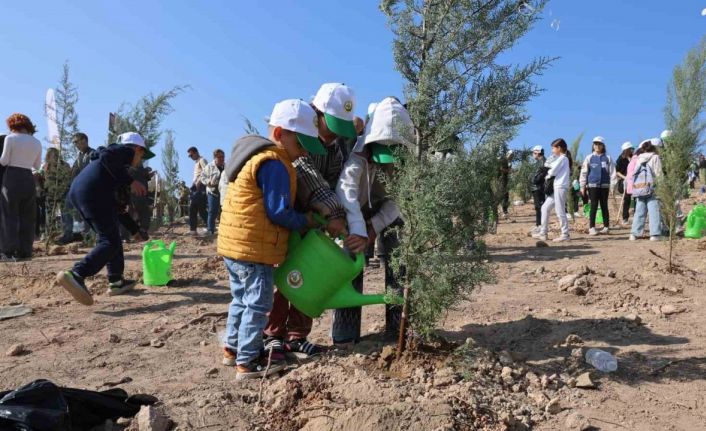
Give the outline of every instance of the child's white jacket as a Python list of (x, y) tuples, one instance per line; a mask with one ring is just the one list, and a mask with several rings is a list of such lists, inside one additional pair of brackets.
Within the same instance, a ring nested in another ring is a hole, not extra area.
[[(376, 179), (377, 168), (376, 164), (368, 162), (366, 158), (356, 153), (352, 153), (344, 166), (336, 188), (337, 196), (346, 210), (349, 233), (364, 237), (368, 236), (362, 208), (366, 206), (372, 210), (373, 206), (373, 200), (380, 197), (382, 186)], [(378, 234), (401, 216), (399, 208), (395, 202), (385, 198), (379, 210), (370, 219), (374, 232)]]

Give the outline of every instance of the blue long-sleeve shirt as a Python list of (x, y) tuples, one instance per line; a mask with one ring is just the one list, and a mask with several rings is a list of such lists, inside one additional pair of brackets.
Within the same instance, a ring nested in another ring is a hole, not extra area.
[(256, 175), (257, 183), (263, 192), (265, 209), (268, 217), (272, 222), (285, 228), (291, 231), (302, 230), (307, 224), (307, 220), (304, 215), (294, 210), (290, 205), (291, 199), (289, 175), (283, 163), (278, 160), (267, 160), (260, 165)]

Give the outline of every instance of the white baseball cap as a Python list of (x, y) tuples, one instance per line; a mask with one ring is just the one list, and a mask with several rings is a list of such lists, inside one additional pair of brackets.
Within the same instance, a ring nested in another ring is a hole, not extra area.
[(658, 138), (651, 138), (650, 141), (655, 147), (660, 147), (664, 144), (663, 143), (662, 139)]
[(630, 149), (634, 148), (632, 143), (630, 141), (626, 141), (628, 142), (623, 143), (621, 147), (621, 150), (624, 151), (628, 149)]
[(295, 133), (300, 144), (309, 152), (315, 154), (326, 154), (326, 150), (318, 139), (318, 121), (316, 113), (313, 108), (303, 101), (299, 99), (288, 99), (277, 103), (274, 107), (268, 123), (271, 126), (281, 128)]
[(667, 129), (661, 132), (660, 137), (663, 140), (665, 140), (672, 136), (672, 131)]
[(353, 120), (354, 120), (355, 96), (351, 88), (341, 83), (325, 83), (319, 89), (312, 102), (316, 109), (323, 113), (327, 127), (334, 133), (339, 136), (350, 138), (356, 138), (357, 134)]
[(532, 152), (541, 152), (543, 151), (543, 147), (541, 145), (537, 145), (532, 148)]
[(125, 145), (133, 145), (144, 148), (144, 152), (143, 159), (148, 160), (156, 155), (147, 147), (143, 138), (141, 135), (135, 132), (127, 132), (118, 136), (118, 143)]
[(604, 145), (605, 145), (605, 141), (603, 137), (601, 136), (597, 136), (593, 138), (592, 143), (600, 143)]

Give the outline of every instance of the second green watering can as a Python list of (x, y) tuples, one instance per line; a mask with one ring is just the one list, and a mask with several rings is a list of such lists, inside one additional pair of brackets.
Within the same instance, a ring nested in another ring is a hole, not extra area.
[(143, 284), (150, 286), (166, 286), (171, 280), (171, 270), (174, 251), (177, 244), (173, 241), (167, 249), (164, 242), (160, 240), (147, 241), (143, 249)]
[(694, 239), (699, 239), (703, 237), (704, 231), (706, 231), (706, 206), (699, 204), (691, 210), (687, 218), (687, 225), (683, 235), (687, 238)]
[[(590, 216), (590, 211), (591, 207), (590, 204), (584, 204), (583, 207), (584, 217), (588, 219)], [(603, 224), (602, 212), (603, 211), (599, 208), (596, 213), (596, 218), (595, 222), (598, 224)]]
[(352, 281), (364, 270), (365, 258), (363, 254), (358, 254), (354, 260), (331, 239), (318, 229), (312, 229), (303, 238), (296, 232), (291, 232), (287, 259), (274, 271), (274, 280), (277, 288), (290, 302), (294, 307), (311, 318), (317, 318), (327, 309), (354, 307), (366, 305), (398, 302), (398, 298), (390, 298), (383, 294), (365, 295), (358, 292), (352, 287)]

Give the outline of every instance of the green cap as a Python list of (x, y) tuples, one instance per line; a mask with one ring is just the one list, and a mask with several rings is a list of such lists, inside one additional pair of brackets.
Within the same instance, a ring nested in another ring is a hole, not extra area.
[(370, 144), (372, 156), (373, 161), (377, 163), (386, 164), (394, 163), (398, 161), (398, 158), (394, 154), (393, 147), (376, 143), (372, 143)]
[(298, 140), (301, 145), (311, 154), (324, 155), (328, 152), (326, 150), (318, 138), (306, 135), (301, 133), (295, 132)]
[(357, 132), (353, 121), (344, 120), (340, 118), (334, 116), (330, 114), (324, 113), (324, 116), (327, 127), (334, 133), (339, 136), (350, 138), (357, 138)]

